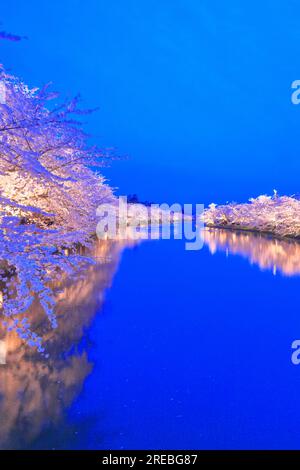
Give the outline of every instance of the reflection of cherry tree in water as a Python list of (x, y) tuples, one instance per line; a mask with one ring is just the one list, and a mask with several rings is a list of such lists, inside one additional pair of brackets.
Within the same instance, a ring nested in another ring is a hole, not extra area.
[(29, 311), (31, 323), (42, 338), (49, 357), (47, 359), (33, 348), (28, 347), (15, 332), (9, 332), (2, 328), (0, 338), (5, 348), (5, 365), (0, 365), (0, 448), (17, 448), (29, 446), (45, 428), (58, 425), (62, 421), (64, 409), (70, 405), (80, 391), (85, 379), (92, 369), (86, 349), (79, 350), (78, 346), (83, 337), (84, 333), (103, 304), (105, 291), (110, 286), (119, 262), (119, 258), (124, 245), (107, 241), (102, 241), (97, 244), (94, 252), (96, 263), (85, 270), (82, 277), (76, 280), (65, 279), (61, 285), (55, 286), (57, 305), (55, 309), (59, 327), (55, 329), (50, 327), (41, 308), (36, 301)]
[(203, 233), (204, 243), (208, 246), (211, 253), (213, 254), (217, 251), (223, 251), (229, 254), (236, 254), (247, 258), (252, 264), (256, 264), (263, 270), (272, 270), (274, 274), (278, 271), (287, 276), (300, 275), (300, 243), (292, 240), (280, 240), (263, 235), (244, 231), (240, 232), (226, 229), (206, 229)]

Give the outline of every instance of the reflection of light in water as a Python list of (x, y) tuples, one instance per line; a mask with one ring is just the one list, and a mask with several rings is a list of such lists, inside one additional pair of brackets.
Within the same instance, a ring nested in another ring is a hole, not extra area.
[(280, 240), (249, 232), (241, 232), (223, 229), (207, 229), (203, 231), (204, 242), (209, 248), (212, 255), (217, 251), (223, 251), (227, 254), (235, 254), (240, 255), (248, 259), (251, 264), (257, 264), (263, 270), (271, 270), (275, 276), (278, 271), (287, 276), (300, 275), (300, 243), (290, 240)]
[(6, 364), (6, 354), (7, 350), (6, 349), (6, 345), (5, 341), (0, 341), (0, 365), (2, 365)]
[(2, 349), (6, 356), (6, 365), (0, 366), (0, 448), (20, 448), (28, 446), (41, 432), (46, 425), (58, 424), (62, 421), (64, 409), (70, 405), (79, 392), (85, 379), (92, 369), (85, 350), (79, 352), (77, 347), (83, 337), (84, 332), (91, 322), (95, 314), (100, 311), (104, 298), (105, 290), (110, 287), (119, 262), (120, 255), (125, 244), (102, 241), (97, 243), (94, 252), (96, 263), (83, 272), (81, 277), (69, 279), (66, 277), (63, 282), (54, 286), (57, 304), (55, 312), (58, 320), (58, 329), (52, 329), (39, 305), (36, 302), (26, 314), (34, 327), (42, 338), (50, 357), (46, 358), (24, 344), (15, 332), (8, 332), (0, 327), (0, 355)]

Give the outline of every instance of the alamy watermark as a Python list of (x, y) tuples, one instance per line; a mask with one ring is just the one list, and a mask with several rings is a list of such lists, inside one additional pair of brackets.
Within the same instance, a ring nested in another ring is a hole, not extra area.
[(291, 99), (292, 104), (297, 105), (299, 105), (300, 103), (300, 80), (294, 80), (291, 85), (292, 90)]
[(107, 204), (101, 204), (97, 209), (96, 213), (99, 221), (96, 228), (96, 232), (99, 239), (121, 240), (125, 240), (129, 238), (134, 240), (149, 239), (183, 239), (186, 241), (185, 246), (185, 250), (200, 250), (203, 246), (202, 230), (204, 226), (201, 218), (204, 208), (204, 204), (186, 204), (182, 205), (178, 203), (170, 205), (165, 203), (161, 204), (152, 204), (148, 205), (136, 203), (128, 203), (126, 196), (122, 196), (117, 199), (115, 203)]
[(291, 346), (292, 349), (294, 350), (291, 356), (291, 362), (295, 365), (299, 365), (300, 363), (300, 340), (294, 340)]

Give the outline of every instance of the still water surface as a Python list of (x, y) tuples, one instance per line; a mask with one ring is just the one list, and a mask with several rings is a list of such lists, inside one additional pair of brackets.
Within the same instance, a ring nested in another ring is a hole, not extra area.
[(96, 247), (97, 265), (89, 267), (81, 279), (66, 280), (57, 296), (58, 329), (52, 330), (44, 326), (44, 318), (36, 306), (31, 314), (31, 320), (42, 333), (49, 358), (43, 357), (26, 346), (12, 333), (0, 332), (7, 363), (0, 366), (0, 448), (57, 449), (155, 449), (300, 448), (300, 366), (293, 365), (291, 343), (300, 337), (300, 243), (279, 241), (252, 234), (208, 229), (204, 233), (204, 248), (198, 252), (184, 251), (184, 241), (170, 240), (150, 241), (127, 246), (102, 242)]

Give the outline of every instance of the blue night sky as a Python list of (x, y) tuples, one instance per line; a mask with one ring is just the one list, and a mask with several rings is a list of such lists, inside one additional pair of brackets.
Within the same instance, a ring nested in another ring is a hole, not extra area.
[(291, 105), (291, 82), (300, 78), (300, 35), (298, 3), (291, 0), (279, 1), (253, 0), (249, 3), (238, 0), (113, 0), (54, 0), (50, 2), (5, 0), (1, 5), (1, 29), (29, 37), (20, 43), (1, 41), (1, 62), (30, 85), (39, 86), (49, 81), (66, 97), (81, 93), (84, 107), (100, 107), (99, 111), (88, 118), (86, 128), (100, 146), (116, 147), (118, 152), (129, 157), (126, 161), (116, 162), (105, 173), (122, 194), (135, 192), (143, 199), (161, 202), (225, 202), (229, 200), (241, 201), (276, 188), (281, 193), (295, 193), (299, 191), (298, 176), (300, 165), (300, 106)]

